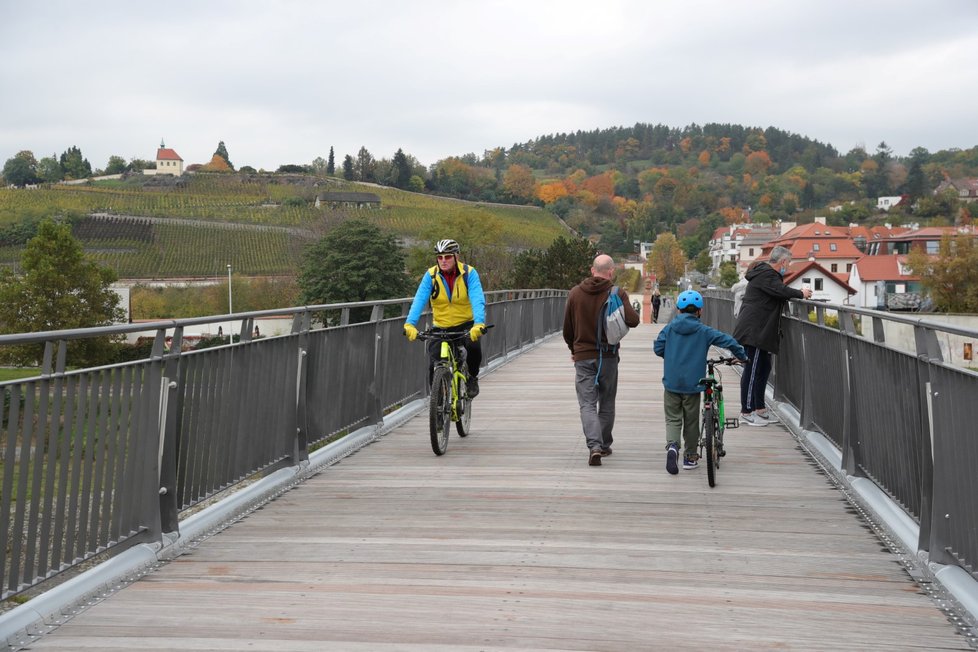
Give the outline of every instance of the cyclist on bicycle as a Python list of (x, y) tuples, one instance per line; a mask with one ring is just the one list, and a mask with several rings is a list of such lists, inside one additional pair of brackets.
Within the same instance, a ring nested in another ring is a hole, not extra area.
[[(479, 393), (478, 376), (482, 358), (481, 344), (478, 339), (486, 332), (485, 321), (485, 298), (477, 270), (459, 260), (460, 246), (455, 240), (444, 239), (437, 242), (435, 248), (436, 262), (421, 279), (404, 326), (404, 332), (409, 341), (414, 341), (418, 334), (417, 325), (424, 309), (430, 303), (433, 315), (433, 332), (469, 330), (469, 337), (464, 344), (467, 359), (469, 378), (467, 385), (468, 397), (474, 397)], [(429, 358), (429, 384), (431, 380), (432, 369), (440, 354), (440, 345), (434, 341), (429, 341), (427, 347)]]
[(685, 444), (683, 468), (689, 470), (697, 467), (700, 418), (700, 396), (705, 388), (700, 382), (705, 375), (708, 350), (713, 345), (727, 349), (739, 360), (747, 361), (746, 351), (732, 336), (705, 325), (700, 320), (704, 303), (700, 293), (688, 289), (678, 296), (675, 305), (679, 313), (660, 333), (654, 343), (653, 352), (664, 359), (664, 409), (666, 425), (667, 471), (671, 474), (678, 474), (679, 439), (681, 434)]

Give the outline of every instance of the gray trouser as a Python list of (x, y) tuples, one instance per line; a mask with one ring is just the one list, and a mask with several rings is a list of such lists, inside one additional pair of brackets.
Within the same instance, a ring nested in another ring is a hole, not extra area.
[[(599, 360), (584, 360), (575, 362), (576, 376), (576, 389), (583, 429), (589, 450), (609, 449), (613, 441), (612, 431), (615, 418), (615, 404), (618, 376), (618, 357), (612, 354), (602, 357), (599, 374)], [(594, 382), (598, 375), (598, 385)]]
[(664, 389), (664, 409), (666, 424), (666, 434), (667, 446), (672, 443), (680, 444), (680, 435), (684, 441), (686, 453), (697, 453), (700, 427), (700, 394), (679, 394)]

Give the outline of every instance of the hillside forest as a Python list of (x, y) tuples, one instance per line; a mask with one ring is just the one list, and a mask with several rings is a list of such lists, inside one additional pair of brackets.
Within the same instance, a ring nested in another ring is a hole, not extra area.
[[(74, 145), (58, 158), (37, 159), (26, 149), (7, 161), (3, 171), (6, 184), (42, 183), (35, 191), (0, 189), (0, 261), (11, 264), (39, 219), (52, 216), (73, 220), (87, 250), (126, 279), (219, 275), (232, 259), (237, 273), (248, 276), (295, 276), (300, 252), (337, 223), (368, 211), (314, 207), (316, 195), (325, 190), (359, 190), (379, 194), (383, 206), (368, 218), (400, 237), (412, 272), (426, 264), (425, 245), (450, 233), (467, 244), (471, 260), (495, 283), (510, 283), (515, 252), (543, 252), (558, 236), (573, 233), (590, 239), (598, 249), (619, 256), (634, 254), (637, 242), (653, 242), (661, 234), (674, 234), (686, 257), (702, 268), (709, 238), (717, 227), (740, 222), (810, 221), (824, 215), (830, 224), (912, 223), (942, 225), (971, 222), (971, 211), (952, 194), (933, 194), (940, 181), (978, 176), (978, 147), (931, 152), (918, 147), (902, 158), (882, 142), (872, 151), (857, 147), (843, 155), (827, 144), (773, 127), (760, 128), (729, 124), (691, 125), (681, 128), (638, 123), (634, 126), (543, 136), (526, 142), (442, 159), (427, 168), (400, 149), (389, 159), (377, 159), (364, 147), (337, 164), (332, 150), (308, 164), (286, 163), (273, 172), (233, 166), (223, 141), (208, 164), (187, 166), (197, 174), (176, 178), (141, 176), (149, 162), (113, 156), (104, 170), (93, 170)], [(84, 177), (113, 169), (124, 179), (68, 186), (43, 181)], [(877, 210), (877, 197), (901, 196), (906, 200), (887, 212)]]

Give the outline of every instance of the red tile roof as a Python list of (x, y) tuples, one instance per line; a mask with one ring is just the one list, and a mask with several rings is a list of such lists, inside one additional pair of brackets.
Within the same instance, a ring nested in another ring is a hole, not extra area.
[(847, 274), (843, 273), (832, 273), (815, 261), (806, 261), (794, 262), (789, 266), (789, 270), (783, 279), (784, 284), (789, 284), (802, 275), (812, 269), (819, 271), (827, 278), (833, 280), (850, 294), (854, 294), (858, 291), (851, 287), (847, 281)]
[(173, 160), (184, 161), (173, 149), (167, 148), (159, 148), (157, 153), (156, 160)]
[(864, 256), (855, 263), (860, 280), (864, 282), (871, 282), (881, 280), (919, 280), (919, 276), (900, 273), (900, 264), (905, 262), (907, 255), (876, 255), (874, 256)]

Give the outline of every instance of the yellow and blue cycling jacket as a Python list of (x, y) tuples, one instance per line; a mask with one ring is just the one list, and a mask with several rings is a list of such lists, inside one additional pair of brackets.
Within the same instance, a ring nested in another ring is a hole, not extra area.
[(433, 326), (440, 328), (452, 328), (468, 322), (479, 324), (485, 324), (485, 300), (480, 278), (475, 268), (458, 261), (457, 266), (458, 271), (452, 292), (449, 292), (447, 282), (437, 265), (430, 268), (421, 280), (406, 320), (408, 324), (416, 326), (425, 307), (430, 303), (433, 314)]

